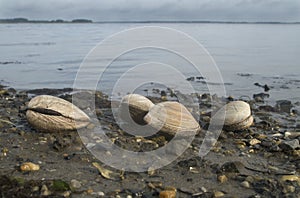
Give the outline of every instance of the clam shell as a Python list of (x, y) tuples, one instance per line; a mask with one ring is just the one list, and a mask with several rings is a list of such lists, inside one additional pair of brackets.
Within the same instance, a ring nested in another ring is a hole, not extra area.
[(81, 110), (77, 107), (71, 103), (67, 101), (57, 97), (46, 95), (39, 95), (41, 96), (34, 97), (29, 103), (27, 108), (26, 117), (29, 123), (35, 128), (41, 131), (53, 132), (56, 131), (62, 131), (75, 130), (87, 126), (90, 122), (90, 118)]
[(198, 123), (188, 110), (187, 111), (186, 107), (181, 104), (177, 102), (171, 102), (167, 101), (169, 102), (163, 102), (156, 105), (151, 108), (149, 112), (144, 118), (145, 122), (154, 128), (163, 132), (173, 135), (180, 132), (188, 133), (189, 132), (197, 132), (201, 129)]
[(251, 112), (250, 105), (247, 103), (243, 101), (234, 101), (227, 104), (223, 107), (223, 110), (225, 110), (224, 129), (227, 130), (241, 130), (249, 128), (253, 123), (253, 118), (251, 114)]
[(143, 119), (145, 115), (149, 112), (150, 108), (154, 106), (154, 104), (147, 98), (141, 95), (137, 94), (129, 94), (122, 98), (121, 105), (119, 110), (121, 114), (121, 118), (126, 121), (128, 122), (130, 119), (128, 119), (128, 108), (129, 110), (129, 114), (134, 121), (139, 124), (146, 124)]

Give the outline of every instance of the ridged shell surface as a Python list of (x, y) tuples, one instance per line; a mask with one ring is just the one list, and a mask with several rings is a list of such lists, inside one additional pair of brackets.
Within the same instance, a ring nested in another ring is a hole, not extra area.
[(129, 114), (134, 121), (139, 124), (145, 124), (145, 123), (143, 119), (145, 115), (149, 112), (150, 108), (154, 106), (154, 104), (147, 98), (141, 95), (137, 94), (131, 94), (124, 96), (121, 102), (120, 111), (123, 120), (129, 121), (128, 120), (128, 114), (125, 113), (128, 111), (129, 108)]
[(201, 129), (198, 123), (188, 110), (187, 111), (186, 107), (181, 104), (177, 102), (171, 102), (167, 101), (169, 102), (163, 102), (156, 105), (151, 108), (149, 112), (144, 118), (145, 122), (154, 128), (161, 131), (174, 135), (179, 132), (197, 132)]
[[(243, 101), (232, 101), (227, 104), (223, 107), (219, 113), (221, 115), (225, 112), (224, 122), (224, 126), (223, 128), (227, 130), (241, 130), (249, 128), (253, 123), (253, 118), (251, 114), (251, 109), (249, 104)], [(218, 119), (222, 119), (221, 116), (216, 115)]]
[(26, 116), (29, 123), (35, 128), (41, 131), (51, 132), (75, 130), (87, 126), (90, 122), (90, 118), (81, 110), (77, 107), (71, 103), (63, 99), (56, 97), (48, 95), (41, 95), (33, 98), (29, 103), (27, 109)]

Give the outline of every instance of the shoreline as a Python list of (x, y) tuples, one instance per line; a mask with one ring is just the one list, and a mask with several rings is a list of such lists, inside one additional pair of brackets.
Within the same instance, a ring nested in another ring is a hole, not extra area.
[[(45, 133), (36, 131), (27, 123), (25, 115), (26, 105), (32, 96), (46, 94), (60, 97), (68, 101), (72, 100), (72, 88), (58, 89), (16, 90), (0, 85), (0, 147), (1, 151), (0, 158), (0, 192), (5, 196), (26, 197), (30, 196), (99, 197), (133, 196), (158, 197), (160, 192), (172, 188), (176, 190), (176, 194), (180, 197), (202, 196), (213, 197), (218, 195), (244, 197), (257, 196), (283, 196), (296, 197), (300, 192), (300, 149), (299, 142), (300, 136), (299, 111), (300, 102), (293, 102), (284, 101), (273, 106), (251, 98), (248, 102), (251, 106), (255, 123), (250, 129), (243, 131), (223, 131), (217, 142), (208, 155), (203, 158), (198, 157), (198, 150), (205, 136), (213, 101), (229, 101), (233, 98), (225, 98), (203, 94), (197, 96), (200, 109), (200, 124), (203, 129), (200, 134), (196, 136), (191, 145), (180, 157), (168, 165), (158, 170), (139, 173), (129, 172), (124, 173), (124, 178), (115, 180), (103, 177), (93, 165), (95, 162), (119, 175), (119, 170), (112, 169), (96, 159), (83, 144), (77, 132), (53, 133)], [(159, 134), (153, 137), (139, 138), (127, 134), (119, 128), (113, 117), (110, 109), (111, 102), (102, 92), (95, 92), (96, 105), (95, 114), (104, 128), (109, 138), (122, 148), (134, 151), (149, 151), (165, 145), (170, 141), (170, 137)], [(18, 167), (27, 160), (41, 166), (40, 170), (33, 172), (21, 172)], [(85, 97), (94, 93), (87, 90), (82, 90), (73, 94), (80, 94), (82, 101), (77, 102), (82, 110), (89, 113), (89, 105), (85, 101)], [(155, 103), (164, 100), (159, 96), (149, 98)], [(169, 154), (176, 152), (175, 147)]]

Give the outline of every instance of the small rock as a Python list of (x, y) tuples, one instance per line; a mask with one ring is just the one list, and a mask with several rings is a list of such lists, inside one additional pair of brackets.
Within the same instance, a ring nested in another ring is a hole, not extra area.
[(176, 191), (170, 190), (163, 190), (165, 191), (161, 191), (159, 195), (159, 198), (176, 198)]
[(216, 191), (215, 193), (214, 191), (214, 196), (215, 198), (222, 197), (225, 195), (224, 193), (220, 191)]
[(257, 94), (253, 94), (253, 99), (256, 100), (258, 100), (255, 98), (259, 98), (258, 97), (262, 99), (264, 102), (264, 99), (268, 98), (271, 96), (269, 94), (263, 93), (259, 93)]
[(51, 195), (51, 193), (48, 189), (46, 185), (42, 185), (41, 190), (41, 196), (47, 196)]
[(78, 181), (74, 179), (72, 179), (71, 182), (70, 187), (74, 189), (79, 189), (81, 187), (81, 183)]
[(247, 181), (243, 181), (241, 184), (242, 187), (246, 188), (250, 188), (250, 183)]
[(264, 102), (264, 99), (263, 98), (259, 96), (255, 96), (254, 98), (255, 102), (262, 103)]
[(253, 183), (255, 179), (251, 176), (247, 176), (245, 180), (246, 181), (249, 183)]
[(276, 103), (275, 107), (279, 112), (283, 112), (290, 113), (290, 111), (293, 106), (291, 102), (292, 101), (286, 100), (278, 100), (280, 101), (276, 101)]
[(227, 179), (226, 175), (220, 175), (219, 177), (218, 175), (218, 180), (220, 183), (224, 183), (228, 181), (228, 177)]
[(249, 142), (249, 144), (253, 146), (254, 145), (259, 144), (262, 142), (260, 140), (253, 138), (255, 139), (251, 139)]
[(86, 190), (86, 193), (90, 195), (94, 192), (93, 189), (90, 188)]
[(189, 77), (185, 80), (190, 81), (195, 81), (195, 77)]
[(290, 132), (288, 131), (284, 133), (284, 137), (287, 138), (293, 139), (296, 138), (300, 137), (300, 132)]
[(294, 182), (294, 181), (298, 183), (298, 186), (300, 186), (300, 176), (294, 175), (285, 175), (281, 177), (281, 181), (284, 182), (289, 181)]
[(39, 191), (39, 186), (35, 186), (32, 188), (32, 192), (36, 192)]
[(288, 151), (286, 152), (294, 150), (298, 148), (300, 148), (299, 141), (298, 139), (293, 139), (295, 140), (286, 141), (282, 141), (279, 145), (279, 147), (284, 151)]
[(284, 187), (284, 193), (294, 193), (295, 191), (295, 187), (291, 185), (288, 185)]
[(200, 188), (203, 193), (206, 193), (207, 191), (207, 189), (206, 188), (202, 186), (201, 188)]
[(101, 191), (97, 192), (97, 194), (98, 196), (103, 197), (105, 195), (104, 192)]
[(221, 172), (234, 173), (239, 173), (244, 169), (244, 165), (240, 162), (239, 161), (235, 161), (233, 162), (227, 162), (222, 165), (220, 169)]
[(23, 163), (20, 167), (20, 170), (23, 171), (36, 171), (40, 169), (40, 166), (37, 164), (35, 164), (31, 162), (27, 162)]
[(66, 191), (61, 194), (63, 197), (70, 197), (71, 193), (70, 191)]

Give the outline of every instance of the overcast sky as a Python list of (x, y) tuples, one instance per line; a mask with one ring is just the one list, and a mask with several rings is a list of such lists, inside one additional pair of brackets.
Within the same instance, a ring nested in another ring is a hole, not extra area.
[(95, 21), (118, 20), (211, 20), (234, 21), (300, 21), (300, 0), (105, 0), (16, 0), (0, 0), (0, 18), (26, 17), (30, 19), (64, 19), (68, 20), (76, 18), (87, 18)]

